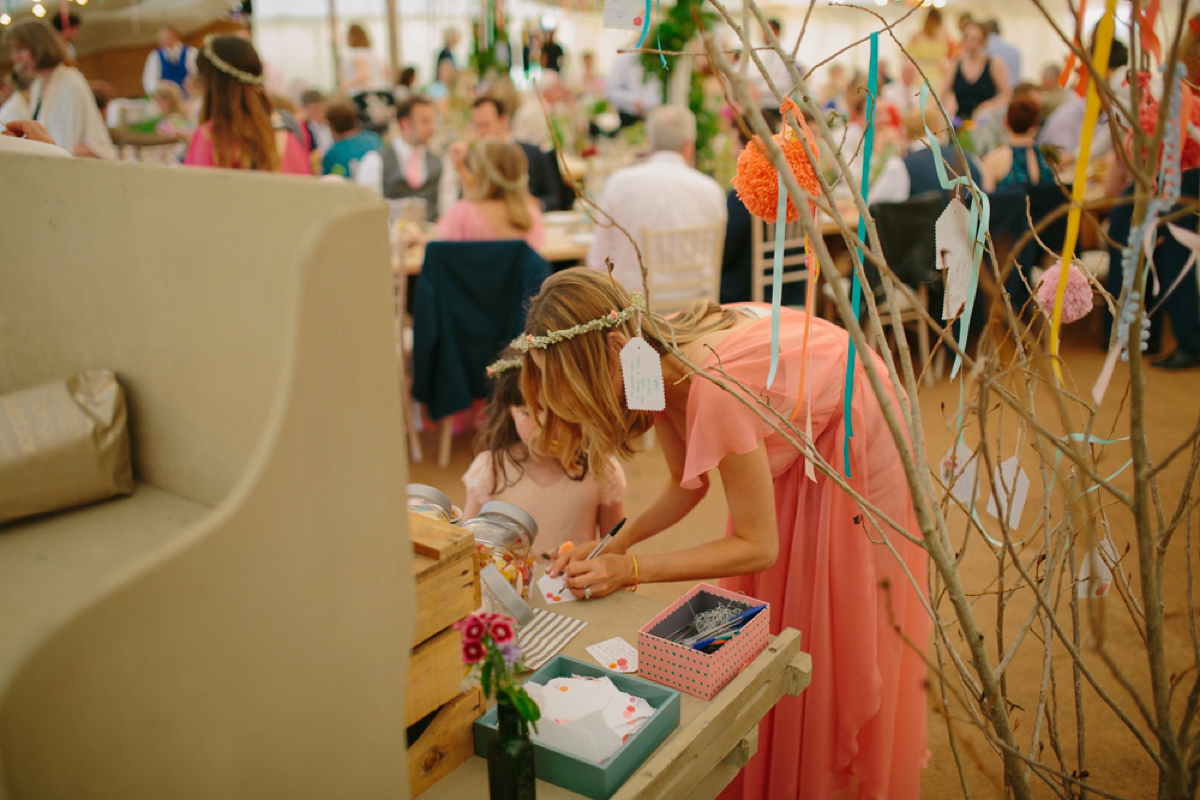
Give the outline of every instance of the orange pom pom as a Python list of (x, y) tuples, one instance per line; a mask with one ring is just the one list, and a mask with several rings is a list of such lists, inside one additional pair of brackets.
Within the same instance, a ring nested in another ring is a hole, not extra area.
[[(776, 221), (779, 187), (778, 174), (767, 155), (761, 138), (757, 138), (742, 151), (738, 159), (733, 185), (741, 201), (752, 214), (772, 223)], [(773, 137), (780, 146), (795, 178), (803, 190), (813, 196), (819, 195), (821, 191), (816, 172), (795, 132), (795, 127), (789, 123), (782, 134), (778, 134)], [(797, 114), (796, 118), (801, 133), (808, 142), (811, 152), (818, 153), (817, 144), (809, 128)], [(786, 208), (786, 219), (789, 223), (799, 218), (799, 212), (790, 196)]]

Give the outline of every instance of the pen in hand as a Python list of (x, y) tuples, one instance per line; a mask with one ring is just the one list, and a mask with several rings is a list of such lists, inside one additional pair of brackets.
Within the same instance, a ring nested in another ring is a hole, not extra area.
[(599, 542), (593, 549), (587, 558), (592, 559), (599, 555), (604, 550), (614, 537), (621, 529), (626, 522), (626, 518), (622, 518)]

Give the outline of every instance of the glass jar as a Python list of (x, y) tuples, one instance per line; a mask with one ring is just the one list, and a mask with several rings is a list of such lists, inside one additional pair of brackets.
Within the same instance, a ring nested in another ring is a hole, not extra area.
[(434, 487), (422, 484), (411, 483), (406, 486), (408, 511), (419, 515), (447, 522), (451, 522), (453, 515), (453, 506), (449, 497)]
[(480, 570), (490, 564), (494, 565), (524, 600), (528, 601), (533, 567), (532, 542), (537, 532), (537, 524), (530, 514), (515, 506), (501, 501), (490, 501), (482, 506), (477, 516), (463, 522), (461, 528), (472, 531), (476, 541), (476, 556)]

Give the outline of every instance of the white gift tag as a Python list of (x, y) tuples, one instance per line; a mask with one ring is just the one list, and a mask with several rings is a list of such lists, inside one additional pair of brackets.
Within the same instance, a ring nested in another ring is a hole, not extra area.
[(964, 505), (970, 505), (977, 495), (977, 478), (978, 466), (977, 453), (964, 444), (960, 442), (957, 446), (948, 451), (942, 462), (942, 481), (948, 486), (951, 496)]
[(943, 319), (948, 320), (957, 315), (965, 305), (971, 269), (971, 238), (969, 232), (969, 212), (961, 200), (955, 197), (950, 202), (937, 221), (935, 228), (936, 251), (937, 255), (935, 267), (946, 271), (946, 285), (944, 294)]
[(613, 29), (636, 30), (640, 31), (643, 26), (646, 7), (644, 0), (605, 0), (604, 6), (603, 27)]
[(620, 353), (620, 359), (626, 397), (626, 406), (631, 410), (661, 411), (665, 409), (665, 395), (661, 361), (661, 357), (648, 342), (639, 336), (629, 340)]
[[(1109, 593), (1113, 582), (1113, 573), (1108, 564), (1117, 562), (1117, 553), (1111, 540), (1107, 535), (1100, 542), (1098, 547), (1090, 549), (1085, 555), (1080, 566), (1077, 585), (1077, 596), (1081, 598), (1090, 597), (1104, 597)], [(1094, 575), (1094, 583), (1091, 582)]]
[(615, 637), (587, 647), (587, 652), (592, 655), (601, 666), (619, 673), (632, 673), (637, 671), (638, 667), (637, 649), (621, 637)]
[[(998, 519), (1002, 519), (1001, 514), (1006, 514), (1008, 528), (1014, 529), (1018, 528), (1030, 485), (1030, 480), (1024, 469), (1020, 467), (1018, 458), (1014, 456), (997, 466), (994, 472), (994, 490), (988, 502), (987, 512)], [(1011, 496), (1011, 509), (1008, 503)]]
[(537, 582), (538, 589), (549, 604), (554, 604), (566, 602), (572, 602), (577, 599), (565, 586), (565, 573), (554, 577), (543, 575)]

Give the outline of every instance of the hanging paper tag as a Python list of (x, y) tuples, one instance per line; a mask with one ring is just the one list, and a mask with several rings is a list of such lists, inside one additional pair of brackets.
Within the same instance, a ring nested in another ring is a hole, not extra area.
[(1077, 585), (1077, 594), (1078, 598), (1093, 597), (1104, 597), (1109, 593), (1113, 580), (1113, 573), (1108, 564), (1117, 562), (1117, 554), (1111, 539), (1106, 535), (1097, 548), (1091, 548), (1084, 557), (1080, 566)]
[(620, 353), (620, 359), (624, 383), (627, 407), (632, 410), (661, 411), (665, 409), (665, 394), (661, 358), (654, 348), (641, 337), (636, 337), (629, 340)]
[(998, 466), (994, 472), (994, 489), (986, 508), (988, 514), (1003, 520), (1002, 513), (1007, 517), (1007, 526), (1012, 529), (1018, 528), (1030, 485), (1030, 480), (1024, 469), (1020, 467), (1018, 459), (1015, 455)]
[(945, 454), (942, 463), (942, 480), (949, 488), (951, 496), (964, 505), (972, 505), (977, 492), (977, 482), (978, 462), (976, 458), (977, 453), (961, 442)]
[(605, 0), (604, 6), (603, 27), (612, 29), (633, 30), (642, 30), (645, 14), (645, 0)]
[(935, 268), (945, 270), (946, 287), (944, 293), (943, 320), (949, 320), (959, 314), (965, 305), (969, 289), (972, 262), (971, 241), (969, 230), (969, 211), (961, 200), (955, 196), (938, 219), (935, 226), (936, 254)]

